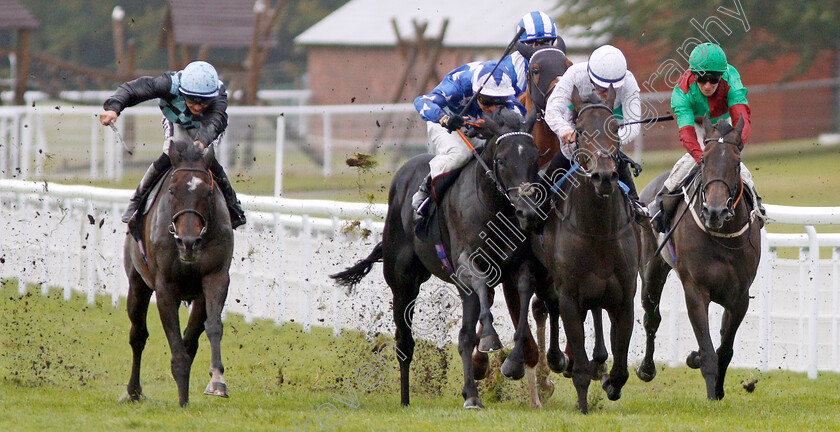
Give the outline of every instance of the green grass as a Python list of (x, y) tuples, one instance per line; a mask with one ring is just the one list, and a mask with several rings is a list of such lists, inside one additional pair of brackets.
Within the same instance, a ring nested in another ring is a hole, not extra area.
[[(204, 336), (191, 375), (190, 404), (184, 410), (178, 406), (176, 387), (169, 371), (169, 351), (153, 304), (149, 314), (150, 337), (144, 355), (142, 382), (146, 399), (138, 403), (119, 402), (128, 379), (131, 356), (124, 302), (114, 309), (109, 298), (99, 298), (89, 306), (80, 295), (65, 303), (57, 291), (43, 297), (35, 286), (19, 297), (15, 281), (5, 281), (0, 293), (0, 429), (5, 430), (296, 430), (295, 422), (309, 423), (306, 430), (318, 431), (317, 414), (342, 431), (371, 430), (566, 430), (573, 431), (670, 430), (687, 431), (730, 430), (791, 431), (840, 429), (840, 375), (822, 372), (818, 380), (808, 380), (802, 373), (731, 370), (726, 383), (727, 398), (719, 402), (707, 402), (700, 372), (684, 368), (662, 368), (653, 383), (642, 383), (632, 374), (619, 402), (609, 402), (596, 382), (590, 388), (590, 416), (577, 414), (570, 381), (553, 374), (557, 391), (540, 412), (530, 410), (522, 384), (493, 376), (479, 386), (487, 410), (468, 411), (461, 409), (461, 365), (453, 345), (441, 350), (424, 343), (418, 345), (412, 372), (412, 406), (399, 407), (397, 372), (380, 366), (381, 384), (365, 391), (356, 374), (375, 361), (374, 346), (388, 338), (376, 335), (372, 341), (353, 331), (334, 338), (328, 329), (316, 328), (308, 335), (295, 323), (278, 327), (262, 320), (248, 326), (238, 315), (227, 315), (222, 351), (231, 398), (221, 399), (201, 394), (208, 378), (209, 348)], [(347, 396), (353, 388), (359, 405), (353, 408), (330, 398), (333, 394)], [(757, 378), (756, 392), (745, 392), (741, 381)], [(395, 365), (394, 357), (385, 355), (388, 365)], [(336, 411), (324, 411), (331, 402)]]

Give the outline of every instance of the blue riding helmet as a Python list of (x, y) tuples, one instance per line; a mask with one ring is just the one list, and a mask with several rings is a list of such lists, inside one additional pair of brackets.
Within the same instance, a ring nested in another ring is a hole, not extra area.
[(545, 13), (540, 11), (533, 11), (523, 16), (519, 22), (517, 27), (517, 31), (524, 28), (524, 32), (520, 37), (519, 42), (528, 42), (545, 39), (557, 39), (557, 29), (555, 21)]
[(203, 61), (196, 61), (187, 65), (180, 73), (180, 81), (179, 90), (183, 95), (201, 98), (210, 98), (218, 95), (221, 84), (218, 78), (218, 75), (214, 67), (208, 63)]

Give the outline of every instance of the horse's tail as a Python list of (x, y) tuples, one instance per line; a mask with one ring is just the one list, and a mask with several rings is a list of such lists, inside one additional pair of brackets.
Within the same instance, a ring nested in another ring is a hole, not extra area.
[(347, 287), (351, 289), (361, 281), (371, 270), (374, 263), (382, 261), (383, 255), (382, 242), (379, 242), (374, 248), (370, 255), (353, 266), (341, 272), (331, 275), (330, 278), (334, 279), (339, 285)]

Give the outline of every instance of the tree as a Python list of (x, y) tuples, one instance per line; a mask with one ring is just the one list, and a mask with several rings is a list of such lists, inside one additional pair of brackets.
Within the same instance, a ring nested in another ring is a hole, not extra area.
[[(709, 29), (706, 36), (716, 39), (727, 52), (737, 52), (746, 55), (746, 59), (768, 58), (791, 53), (798, 54), (800, 60), (792, 74), (802, 73), (810, 66), (817, 55), (827, 50), (837, 51), (840, 47), (840, 0), (659, 0), (560, 0), (565, 10), (558, 19), (560, 26), (581, 25), (587, 26), (587, 34), (619, 36), (646, 45), (652, 45), (663, 48), (663, 56), (667, 56), (688, 37), (697, 37), (699, 29)], [(727, 35), (712, 17), (727, 18), (729, 24), (741, 22), (742, 28), (727, 26), (732, 31)]]

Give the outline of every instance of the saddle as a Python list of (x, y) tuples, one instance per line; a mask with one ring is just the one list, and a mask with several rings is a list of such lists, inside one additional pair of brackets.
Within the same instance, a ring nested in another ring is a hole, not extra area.
[(130, 235), (137, 240), (141, 240), (143, 232), (144, 220), (147, 214), (149, 213), (159, 194), (165, 179), (170, 176), (174, 168), (171, 167), (160, 175), (146, 197), (143, 197), (143, 201), (140, 206), (141, 210), (137, 218), (129, 222), (128, 226)]
[(437, 214), (437, 210), (444, 197), (446, 191), (454, 184), (463, 168), (458, 168), (432, 179), (431, 184), (431, 194), (432, 200), (427, 204), (426, 217), (415, 224), (415, 234), (421, 241), (431, 241), (436, 242), (441, 240), (441, 236), (440, 221)]

